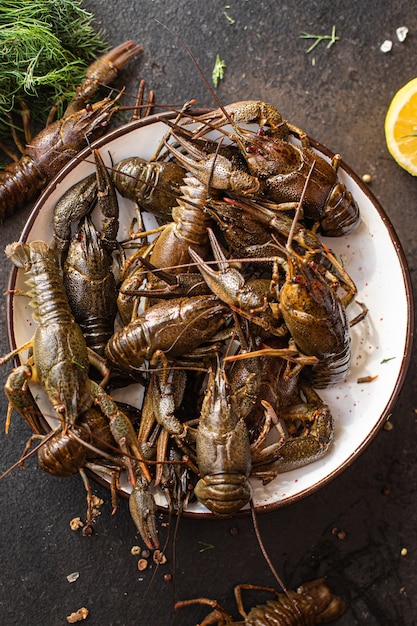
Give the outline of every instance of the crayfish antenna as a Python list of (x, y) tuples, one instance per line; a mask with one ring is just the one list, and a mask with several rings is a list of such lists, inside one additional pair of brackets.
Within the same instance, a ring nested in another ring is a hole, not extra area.
[(293, 221), (288, 237), (287, 244), (286, 243), (287, 250), (291, 250), (292, 242), (294, 235), (295, 229), (302, 211), (302, 206), (308, 185), (311, 178), (314, 167), (315, 167), (316, 161), (313, 161), (309, 170), (303, 189), (301, 196), (298, 203)]
[(43, 437), (42, 441), (28, 452), (27, 451), (29, 448), (32, 441), (37, 436), (36, 434), (29, 439), (30, 443), (27, 444), (23, 453), (21, 457), (11, 466), (0, 475), (0, 480), (4, 479), (7, 476), (15, 469), (20, 466), (24, 469), (24, 462), (38, 452), (41, 447), (46, 444), (48, 440), (54, 436), (55, 432), (56, 431), (52, 430), (48, 434)]
[(208, 80), (199, 64), (189, 48), (183, 40), (171, 29), (167, 25), (160, 21), (156, 20), (159, 24), (169, 32), (179, 43), (185, 51), (192, 61), (195, 67), (199, 73), (204, 83), (208, 89), (213, 98), (225, 117), (232, 126), (233, 124), (233, 119), (227, 111), (221, 102), (215, 91)]
[(271, 572), (296, 612), (301, 616), (301, 613), (297, 605), (288, 590), (285, 584), (279, 575), (274, 566), (266, 550), (265, 546), (261, 537), (257, 520), (255, 509), (252, 498), (250, 501), (250, 507), (255, 534), (262, 553)]

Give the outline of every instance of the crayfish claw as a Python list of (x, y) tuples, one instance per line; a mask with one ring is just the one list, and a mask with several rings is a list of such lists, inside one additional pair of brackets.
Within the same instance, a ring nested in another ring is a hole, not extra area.
[(185, 169), (197, 178), (203, 185), (209, 185), (215, 189), (235, 191), (239, 191), (244, 194), (253, 193), (259, 189), (259, 182), (257, 178), (246, 172), (239, 169), (235, 169), (231, 161), (224, 156), (218, 153), (207, 154), (194, 143), (187, 140), (176, 132), (172, 132), (171, 135), (187, 152), (195, 157), (195, 159), (190, 158), (169, 143), (165, 142), (166, 147)]
[(159, 541), (156, 526), (156, 504), (153, 495), (150, 493), (148, 485), (145, 480), (139, 477), (137, 483), (129, 497), (129, 508), (131, 516), (141, 537), (145, 543), (148, 549), (159, 548)]
[(87, 77), (95, 77), (102, 82), (113, 80), (115, 76), (114, 72), (116, 72), (123, 68), (124, 65), (144, 51), (142, 44), (136, 44), (133, 40), (128, 40), (103, 55), (96, 61), (92, 64), (87, 72)]
[(236, 102), (226, 106), (221, 109), (217, 109), (199, 117), (198, 121), (207, 124), (209, 128), (213, 128), (220, 127), (228, 123), (235, 125), (249, 123), (256, 123), (261, 127), (268, 126), (275, 137), (286, 139), (288, 135), (288, 124), (274, 106), (263, 101), (249, 100)]
[(83, 108), (86, 103), (96, 92), (100, 85), (107, 85), (115, 80), (120, 69), (144, 50), (140, 44), (136, 44), (130, 40), (123, 43), (101, 56), (89, 66), (86, 72), (86, 77), (82, 83), (77, 89), (74, 97), (69, 104), (65, 112), (65, 117)]

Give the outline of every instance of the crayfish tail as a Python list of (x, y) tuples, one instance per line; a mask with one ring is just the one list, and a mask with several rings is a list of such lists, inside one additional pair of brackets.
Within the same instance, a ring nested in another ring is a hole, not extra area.
[(19, 161), (9, 164), (0, 174), (0, 221), (14, 214), (16, 210), (24, 206), (26, 202), (30, 201), (45, 185), (48, 180), (38, 168), (32, 158), (28, 156), (24, 156)]

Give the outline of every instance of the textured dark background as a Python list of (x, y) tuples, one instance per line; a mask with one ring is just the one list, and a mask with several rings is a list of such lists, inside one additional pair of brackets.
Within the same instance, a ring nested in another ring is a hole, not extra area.
[[(415, 214), (417, 181), (394, 163), (386, 149), (383, 130), (385, 114), (394, 92), (416, 75), (417, 7), (406, 0), (299, 1), (245, 0), (217, 1), (87, 0), (82, 5), (97, 15), (113, 46), (129, 38), (144, 44), (144, 54), (122, 73), (121, 82), (131, 94), (142, 77), (156, 92), (158, 102), (177, 103), (196, 97), (200, 106), (214, 104), (197, 72), (177, 42), (156, 20), (169, 24), (194, 52), (204, 71), (210, 76), (217, 52), (227, 63), (226, 75), (216, 91), (224, 103), (245, 99), (261, 99), (274, 103), (282, 114), (342, 157), (358, 173), (372, 175), (371, 188), (393, 222), (406, 254), (414, 282), (417, 259)], [(85, 513), (85, 494), (79, 477), (60, 479), (45, 475), (31, 459), (25, 472), (17, 470), (0, 483), (0, 623), (7, 625), (53, 626), (67, 623), (65, 617), (83, 605), (91, 611), (86, 623), (91, 626), (195, 624), (206, 612), (201, 606), (179, 613), (174, 623), (173, 600), (203, 595), (216, 598), (237, 617), (231, 589), (240, 582), (275, 585), (263, 559), (249, 518), (230, 521), (181, 521), (178, 533), (175, 570), (170, 550), (168, 563), (160, 568), (146, 598), (144, 595), (154, 569), (138, 572), (130, 548), (139, 542), (124, 501), (113, 518), (108, 492), (97, 486), (94, 490), (105, 502), (93, 537), (85, 538), (69, 530), (69, 519)], [(339, 625), (417, 624), (417, 501), (415, 353), (404, 386), (393, 410), (391, 431), (382, 430), (356, 463), (326, 487), (302, 501), (259, 518), (261, 532), (272, 561), (289, 586), (325, 574), (350, 606)], [(30, 431), (16, 414), (8, 437), (0, 432), (1, 470), (16, 461)], [(305, 54), (309, 43), (299, 38), (301, 31), (327, 34), (335, 24), (340, 40), (328, 51), (323, 43), (311, 54)], [(28, 213), (26, 208), (0, 228), (1, 247), (18, 237)], [(7, 352), (4, 298), (0, 303), (1, 353)], [(2, 291), (6, 288), (9, 265), (0, 255)], [(410, 31), (405, 43), (397, 42), (395, 28), (405, 25)], [(394, 42), (392, 52), (383, 55), (379, 47), (386, 38)], [(343, 541), (331, 533), (334, 526), (347, 533)], [(73, 585), (65, 577), (76, 570), (81, 574)], [(3, 421), (7, 405), (4, 397), (0, 397)], [(174, 582), (163, 581), (166, 572), (174, 574)], [(7, 366), (0, 371), (2, 385), (8, 372)]]

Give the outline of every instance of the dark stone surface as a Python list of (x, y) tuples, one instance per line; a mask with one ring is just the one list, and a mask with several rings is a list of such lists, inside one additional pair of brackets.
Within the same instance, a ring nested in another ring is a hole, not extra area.
[[(193, 51), (206, 74), (210, 77), (217, 52), (227, 63), (226, 75), (216, 91), (223, 103), (255, 98), (273, 102), (283, 115), (342, 157), (359, 174), (370, 173), (372, 190), (391, 219), (407, 256), (413, 281), (417, 262), (415, 210), (417, 181), (397, 166), (387, 152), (384, 137), (384, 118), (393, 94), (416, 74), (417, 8), (407, 0), (365, 2), (244, 0), (228, 4), (221, 2), (128, 0), (108, 2), (87, 0), (82, 5), (97, 15), (113, 46), (129, 38), (142, 43), (145, 51), (120, 77), (130, 94), (141, 77), (156, 91), (158, 102), (177, 104), (194, 97), (200, 106), (213, 104), (209, 93), (180, 45), (156, 20), (171, 26)], [(274, 586), (273, 579), (260, 552), (250, 518), (216, 522), (185, 519), (179, 524), (175, 562), (171, 546), (167, 550), (169, 562), (158, 570), (151, 584), (153, 568), (139, 573), (130, 547), (140, 544), (124, 501), (113, 518), (108, 491), (96, 486), (94, 492), (106, 500), (91, 539), (69, 530), (69, 519), (85, 513), (85, 493), (79, 477), (57, 479), (42, 472), (32, 458), (25, 472), (17, 469), (0, 483), (1, 505), (0, 530), (0, 624), (12, 625), (53, 626), (66, 623), (66, 616), (84, 605), (91, 611), (86, 623), (91, 626), (174, 625), (173, 600), (201, 596), (216, 598), (238, 619), (233, 597), (233, 586), (241, 581)], [(417, 527), (416, 400), (414, 374), (417, 356), (414, 352), (406, 381), (392, 413), (393, 431), (382, 430), (361, 457), (337, 479), (308, 498), (259, 518), (260, 531), (271, 559), (289, 587), (324, 574), (350, 605), (339, 626), (401, 624), (417, 624)], [(16, 461), (29, 435), (28, 427), (14, 414), (9, 436), (0, 433), (1, 471)], [(341, 39), (329, 50), (322, 44), (311, 54), (305, 54), (309, 43), (299, 38), (301, 31), (328, 34), (334, 24)], [(18, 237), (28, 213), (26, 208), (3, 225), (0, 231), (1, 247)], [(200, 606), (178, 613), (175, 624), (195, 624), (207, 612)], [(397, 41), (394, 29), (405, 24), (410, 32), (404, 44)], [(0, 255), (2, 292), (6, 288), (9, 265)], [(379, 47), (385, 39), (393, 39), (393, 51), (384, 55)], [(5, 330), (5, 299), (0, 302), (1, 326)], [(343, 541), (331, 533), (334, 526), (347, 533)], [(3, 329), (0, 345), (2, 355), (9, 349)], [(81, 576), (71, 585), (65, 577), (76, 570)], [(5, 418), (7, 402), (1, 395), (1, 415)], [(0, 369), (2, 385), (10, 368)], [(173, 583), (162, 579), (167, 572), (174, 574)], [(214, 547), (203, 551), (205, 543)]]

